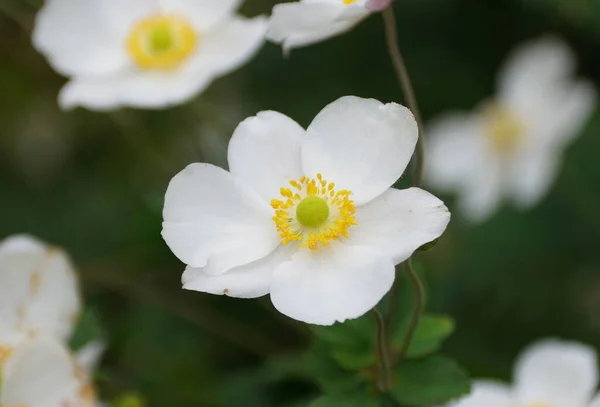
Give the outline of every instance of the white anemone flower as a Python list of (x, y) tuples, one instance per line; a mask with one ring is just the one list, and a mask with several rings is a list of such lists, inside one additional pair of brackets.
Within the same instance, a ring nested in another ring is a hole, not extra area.
[(50, 247), (31, 237), (25, 235), (11, 236), (0, 243), (0, 345), (8, 346), (19, 341), (24, 337), (41, 336), (51, 337), (59, 341), (66, 341), (70, 335), (80, 311), (81, 303), (77, 278), (66, 254), (58, 248)]
[(149, 108), (160, 108), (187, 101), (207, 87), (212, 80), (235, 69), (249, 60), (263, 43), (267, 25), (266, 18), (245, 19), (233, 13), (242, 0), (47, 0), (38, 15), (33, 35), (34, 46), (45, 55), (54, 69), (70, 79), (59, 94), (59, 103), (64, 109), (80, 105), (94, 110), (105, 110), (122, 106)]
[(594, 109), (596, 92), (589, 82), (572, 80), (575, 67), (575, 58), (567, 46), (561, 41), (552, 37), (546, 37), (522, 46), (511, 56), (499, 76), (497, 97), (483, 103), (471, 113), (453, 113), (437, 120), (428, 131), (427, 169), (425, 173), (429, 184), (441, 190), (454, 191), (458, 194), (460, 211), (471, 221), (481, 221), (491, 216), (504, 200), (511, 201), (517, 208), (526, 209), (536, 204), (549, 190), (559, 171), (563, 151), (569, 143), (580, 131)]
[(267, 36), (270, 41), (281, 44), (285, 52), (295, 48), (310, 45), (346, 32), (363, 20), (373, 12), (378, 11), (389, 5), (390, 0), (301, 0), (297, 2), (278, 4), (274, 6)]
[(272, 111), (263, 112), (242, 122), (235, 131), (228, 147), (229, 172), (209, 164), (191, 164), (171, 180), (165, 197), (163, 237), (176, 256), (188, 266), (183, 276), (184, 289), (243, 298), (253, 298), (269, 294), (274, 305), (280, 312), (300, 321), (324, 325), (359, 317), (376, 305), (394, 283), (394, 265), (406, 260), (421, 246), (436, 239), (444, 232), (451, 215), (439, 199), (419, 188), (398, 190), (391, 187), (404, 171), (413, 153), (417, 140), (417, 125), (409, 109), (393, 103), (384, 104), (372, 99), (344, 97), (323, 108), (306, 130), (285, 115)]
[(448, 404), (447, 407), (600, 407), (600, 394), (593, 397), (598, 383), (597, 354), (592, 348), (578, 343), (555, 340), (543, 340), (526, 349), (517, 362), (514, 373), (515, 383), (512, 387), (497, 382), (487, 381), (475, 381), (472, 393), (459, 401)]
[(97, 405), (96, 394), (90, 380), (89, 372), (81, 367), (62, 344), (49, 338), (38, 338), (24, 341), (10, 351), (0, 355), (0, 406), (17, 407), (21, 406), (34, 407), (92, 407)]

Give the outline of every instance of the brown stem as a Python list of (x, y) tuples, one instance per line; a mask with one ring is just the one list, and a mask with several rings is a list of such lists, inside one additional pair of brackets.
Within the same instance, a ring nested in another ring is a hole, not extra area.
[(377, 341), (378, 364), (379, 368), (378, 383), (378, 389), (384, 394), (390, 387), (391, 363), (388, 348), (388, 344), (384, 319), (380, 311), (374, 307), (373, 312), (377, 322), (377, 335), (378, 343)]
[(416, 149), (417, 159), (416, 167), (413, 182), (413, 186), (418, 187), (422, 180), (424, 165), (424, 156), (423, 123), (410, 76), (401, 53), (397, 37), (396, 21), (392, 5), (392, 2), (382, 13), (384, 23), (388, 52), (397, 77), (403, 91), (405, 101), (414, 116), (419, 128), (419, 136)]
[(405, 356), (412, 341), (423, 310), (423, 287), (419, 277), (415, 272), (412, 265), (412, 261), (410, 258), (405, 264), (408, 277), (413, 286), (415, 294), (415, 304), (409, 327), (400, 349), (398, 353), (397, 362), (401, 362)]

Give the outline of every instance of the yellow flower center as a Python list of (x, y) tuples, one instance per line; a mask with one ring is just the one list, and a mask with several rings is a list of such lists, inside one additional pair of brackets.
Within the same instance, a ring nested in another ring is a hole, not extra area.
[(485, 108), (483, 113), (486, 123), (486, 128), (489, 139), (491, 149), (493, 153), (504, 155), (515, 150), (525, 135), (525, 125), (519, 116), (508, 109), (496, 104), (492, 104)]
[(191, 56), (198, 43), (198, 36), (186, 18), (175, 15), (156, 14), (137, 22), (131, 30), (126, 40), (126, 45), (130, 56), (140, 69), (149, 70), (163, 70), (176, 69)]
[(350, 198), (351, 192), (347, 190), (336, 191), (334, 183), (325, 181), (318, 173), (316, 179), (305, 177), (288, 182), (292, 188), (282, 187), (280, 191), (282, 199), (272, 199), (271, 205), (275, 211), (274, 221), (283, 245), (295, 240), (299, 247), (315, 250), (320, 247), (329, 245), (331, 241), (339, 240), (340, 236), (349, 237), (348, 230), (352, 225), (357, 225), (354, 215), (356, 211), (354, 203)]
[(356, 0), (343, 0), (343, 3), (346, 5), (350, 5), (356, 2)]

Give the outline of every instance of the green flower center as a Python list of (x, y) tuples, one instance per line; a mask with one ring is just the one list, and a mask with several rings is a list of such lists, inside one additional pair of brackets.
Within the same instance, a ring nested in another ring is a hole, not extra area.
[(298, 205), (296, 209), (296, 218), (301, 225), (311, 228), (319, 228), (329, 217), (330, 211), (329, 206), (325, 200), (317, 196), (310, 196), (303, 199)]
[(151, 32), (149, 40), (150, 47), (153, 53), (160, 53), (165, 52), (173, 48), (174, 44), (174, 40), (172, 30), (170, 26), (166, 24), (162, 24), (154, 28)]

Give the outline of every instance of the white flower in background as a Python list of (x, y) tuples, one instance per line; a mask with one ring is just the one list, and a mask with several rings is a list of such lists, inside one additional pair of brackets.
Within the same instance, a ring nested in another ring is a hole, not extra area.
[(548, 37), (522, 46), (511, 57), (499, 76), (498, 93), (494, 99), (484, 102), (471, 114), (450, 114), (438, 120), (428, 131), (427, 169), (425, 174), (430, 185), (446, 191), (454, 191), (458, 194), (460, 210), (471, 221), (480, 221), (492, 215), (504, 200), (512, 201), (518, 208), (526, 209), (536, 204), (549, 190), (559, 171), (563, 151), (571, 140), (579, 133), (595, 106), (596, 91), (588, 82), (571, 79), (575, 68), (575, 59), (568, 47), (558, 39)]
[(278, 4), (274, 6), (267, 36), (270, 41), (281, 44), (286, 52), (293, 48), (310, 45), (343, 33), (349, 30), (373, 12), (381, 10), (389, 5), (390, 0), (302, 0), (297, 2)]
[(59, 249), (47, 246), (32, 237), (21, 235), (8, 238), (0, 243), (0, 345), (7, 345), (18, 342), (24, 336), (48, 336), (60, 341), (66, 341), (70, 335), (79, 314), (81, 305), (77, 278), (66, 254)]
[(475, 381), (471, 395), (456, 402), (448, 404), (447, 407), (600, 407), (600, 395), (593, 396), (598, 383), (598, 374), (596, 353), (592, 348), (577, 343), (554, 340), (543, 340), (526, 349), (516, 364), (514, 375), (515, 384), (511, 387), (496, 382), (486, 381)]
[(59, 104), (66, 109), (79, 105), (98, 110), (127, 106), (157, 108), (185, 102), (206, 88), (212, 80), (233, 70), (248, 61), (263, 43), (267, 25), (266, 18), (245, 19), (233, 13), (241, 0), (48, 0), (38, 15), (33, 35), (34, 46), (46, 56), (54, 69), (70, 79), (59, 95)]
[(0, 355), (0, 405), (10, 407), (24, 406), (31, 407), (89, 407), (96, 406), (96, 394), (90, 380), (89, 373), (77, 363), (64, 346), (59, 343), (48, 338), (26, 340), (8, 352)]
[(242, 122), (235, 131), (228, 148), (229, 172), (209, 164), (192, 164), (172, 179), (165, 196), (163, 238), (177, 257), (189, 266), (182, 277), (185, 289), (244, 298), (259, 297), (270, 293), (272, 302), (279, 311), (297, 320), (324, 325), (360, 316), (376, 305), (394, 283), (394, 265), (408, 259), (416, 249), (440, 236), (449, 222), (450, 214), (442, 202), (426, 191), (416, 188), (401, 190), (390, 188), (404, 171), (413, 153), (417, 139), (417, 125), (409, 109), (393, 103), (385, 105), (372, 99), (344, 97), (322, 109), (306, 131), (286, 115), (271, 111), (262, 112)]

